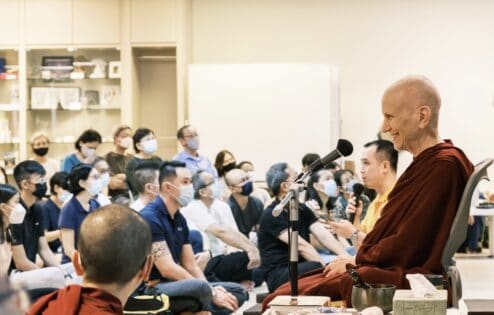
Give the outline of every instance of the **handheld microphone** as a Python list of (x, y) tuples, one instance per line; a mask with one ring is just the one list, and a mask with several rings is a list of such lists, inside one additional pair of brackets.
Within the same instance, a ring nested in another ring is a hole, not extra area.
[[(337, 144), (337, 148), (322, 158), (320, 158), (309, 165), (305, 171), (298, 174), (294, 182), (294, 183), (298, 183), (302, 178), (307, 178), (307, 176), (319, 170), (324, 167), (330, 163), (343, 156), (348, 156), (352, 154), (353, 150), (353, 145), (347, 140), (343, 139), (339, 139)], [(272, 211), (272, 215), (275, 217), (279, 216), (288, 202), (293, 196), (293, 192), (289, 191), (288, 193)]]
[[(353, 186), (353, 190), (356, 203), (356, 208), (358, 208), (359, 202), (362, 194), (365, 188), (361, 183), (355, 183)], [(349, 216), (349, 221), (353, 224), (354, 222), (356, 213), (350, 213)]]

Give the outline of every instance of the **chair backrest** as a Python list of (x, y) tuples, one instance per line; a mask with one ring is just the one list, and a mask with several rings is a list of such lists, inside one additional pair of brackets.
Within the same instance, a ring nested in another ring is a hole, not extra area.
[(483, 178), (488, 180), (487, 173), (487, 168), (494, 162), (494, 158), (487, 158), (476, 165), (474, 171), (467, 182), (454, 220), (450, 232), (448, 240), (444, 248), (441, 261), (444, 270), (448, 270), (448, 267), (454, 265), (453, 256), (466, 238), (468, 226), (468, 217), (470, 213), (471, 203), (472, 197), (476, 187)]

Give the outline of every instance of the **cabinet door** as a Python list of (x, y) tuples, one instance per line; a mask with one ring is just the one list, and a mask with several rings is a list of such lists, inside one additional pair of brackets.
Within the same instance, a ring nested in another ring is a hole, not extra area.
[(120, 0), (73, 0), (73, 40), (74, 44), (116, 44), (120, 42)]
[(144, 1), (140, 0), (131, 0), (131, 39), (132, 43), (172, 43), (176, 42), (176, 25), (177, 21), (175, 0), (148, 0)]
[(25, 35), (27, 44), (70, 44), (72, 39), (72, 0), (25, 0)]
[(0, 27), (0, 45), (17, 45), (19, 42), (19, 5), (18, 0), (2, 0), (0, 3), (0, 12), (2, 12), (2, 27)]

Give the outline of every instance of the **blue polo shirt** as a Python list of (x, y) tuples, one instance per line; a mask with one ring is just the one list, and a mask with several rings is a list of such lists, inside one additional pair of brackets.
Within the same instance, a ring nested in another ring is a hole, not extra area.
[(177, 160), (185, 163), (187, 168), (194, 174), (200, 171), (206, 171), (212, 175), (216, 178), (218, 178), (218, 174), (216, 168), (212, 164), (210, 160), (205, 156), (200, 155), (196, 156), (191, 155), (184, 150), (176, 155), (172, 160)]
[[(74, 246), (77, 250), (77, 243), (81, 225), (86, 216), (91, 212), (95, 210), (100, 207), (99, 203), (93, 199), (89, 200), (90, 208), (88, 212), (83, 208), (78, 199), (74, 196), (64, 205), (62, 209), (60, 214), (59, 225), (60, 229), (70, 229), (74, 230)], [(71, 261), (70, 257), (66, 256), (62, 248), (63, 255), (62, 259), (62, 263), (66, 263)]]
[[(173, 218), (170, 215), (162, 198), (158, 196), (141, 211), (140, 214), (150, 225), (152, 234), (152, 243), (166, 241), (174, 261), (176, 263), (180, 265), (180, 259), (183, 247), (186, 244), (190, 244), (189, 231), (185, 217), (178, 210)], [(162, 280), (166, 280), (154, 265), (149, 279), (154, 280), (158, 279)]]

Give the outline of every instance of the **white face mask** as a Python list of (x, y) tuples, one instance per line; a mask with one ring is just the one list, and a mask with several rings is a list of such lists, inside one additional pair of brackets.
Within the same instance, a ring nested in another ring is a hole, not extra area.
[(81, 153), (85, 156), (83, 157), (90, 158), (95, 157), (96, 153), (96, 149), (93, 149), (88, 147), (84, 145), (82, 145), (81, 148)]
[(64, 203), (71, 198), (72, 198), (73, 194), (68, 191), (64, 191), (66, 190), (62, 191), (62, 192), (59, 197), (58, 197), (61, 202)]
[(120, 146), (126, 149), (130, 148), (132, 145), (133, 141), (131, 137), (126, 137), (120, 140)]
[(15, 207), (12, 207), (12, 210), (9, 217), (10, 224), (21, 224), (23, 221), (26, 213), (26, 209), (20, 204), (18, 202)]
[(90, 186), (87, 189), (91, 196), (95, 196), (99, 194), (102, 190), (104, 186), (103, 187), (103, 182), (101, 178), (99, 179), (93, 179)]
[(156, 152), (157, 150), (157, 141), (156, 139), (153, 139), (149, 140), (142, 142), (143, 151), (147, 154), (152, 154)]
[(109, 173), (104, 173), (106, 174), (101, 175), (100, 179), (102, 183), (102, 189), (103, 189), (108, 186), (110, 180), (110, 176)]

